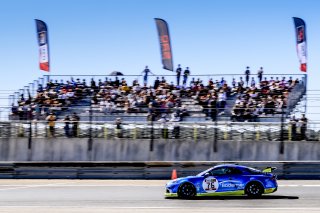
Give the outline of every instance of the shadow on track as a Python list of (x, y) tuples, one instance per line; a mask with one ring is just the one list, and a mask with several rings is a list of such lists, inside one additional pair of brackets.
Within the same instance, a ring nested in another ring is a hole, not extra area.
[[(282, 199), (299, 199), (299, 197), (297, 196), (292, 196), (274, 195), (263, 195), (265, 196), (258, 197), (254, 198), (256, 197), (240, 196), (220, 196), (196, 197), (189, 200), (265, 200)], [(182, 199), (180, 198), (165, 198), (168, 199)]]

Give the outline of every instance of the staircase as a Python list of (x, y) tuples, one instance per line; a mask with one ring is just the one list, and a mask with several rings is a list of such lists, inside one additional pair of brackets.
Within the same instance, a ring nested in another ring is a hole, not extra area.
[(183, 120), (183, 121), (188, 122), (204, 122), (208, 119), (207, 118), (204, 112), (203, 114), (203, 110), (202, 106), (199, 105), (198, 101), (197, 101), (192, 98), (184, 97), (185, 98), (181, 98), (181, 105), (186, 107), (187, 111), (189, 112), (189, 116), (184, 117)]
[(302, 81), (301, 83), (295, 86), (290, 93), (288, 98), (287, 109), (287, 116), (294, 112), (294, 111), (297, 107), (306, 94), (306, 87), (304, 83)]
[(230, 121), (230, 120), (232, 113), (232, 109), (235, 104), (236, 99), (236, 95), (235, 95), (228, 97), (226, 101), (226, 105), (224, 111), (223, 111), (224, 113), (217, 116), (217, 121)]

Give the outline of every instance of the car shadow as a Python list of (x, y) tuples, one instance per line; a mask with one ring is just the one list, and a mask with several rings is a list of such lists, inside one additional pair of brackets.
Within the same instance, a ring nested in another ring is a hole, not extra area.
[[(196, 197), (188, 200), (265, 200), (282, 199), (299, 199), (299, 197), (298, 196), (294, 196), (276, 195), (264, 195), (260, 197), (236, 196), (210, 196)], [(173, 197), (171, 198), (166, 198), (169, 199), (182, 199), (180, 198)]]

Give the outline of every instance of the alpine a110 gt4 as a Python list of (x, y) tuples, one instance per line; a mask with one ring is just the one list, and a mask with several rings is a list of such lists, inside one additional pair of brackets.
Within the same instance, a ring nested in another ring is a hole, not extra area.
[(258, 197), (262, 195), (275, 192), (278, 188), (276, 175), (270, 173), (276, 168), (272, 167), (268, 167), (262, 171), (249, 167), (237, 165), (231, 165), (219, 165), (208, 169), (195, 176), (190, 176), (176, 179), (169, 181), (166, 185), (166, 190), (165, 197), (168, 198), (172, 197), (187, 198), (192, 198), (196, 196), (205, 196), (228, 195), (246, 195), (252, 197)]

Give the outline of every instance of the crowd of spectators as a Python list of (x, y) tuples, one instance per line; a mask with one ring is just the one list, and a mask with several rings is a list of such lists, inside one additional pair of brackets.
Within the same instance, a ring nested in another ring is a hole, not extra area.
[(237, 93), (237, 97), (234, 107), (233, 105), (231, 120), (234, 121), (257, 121), (257, 117), (266, 116), (283, 113), (287, 106), (289, 94), (295, 85), (300, 84), (298, 79), (293, 80), (290, 76), (288, 80), (284, 77), (282, 79), (270, 77), (268, 80), (265, 76), (257, 85), (252, 78), (251, 87), (243, 87), (243, 83), (241, 80), (233, 85), (232, 92)]
[(147, 118), (150, 120), (154, 120), (159, 119), (164, 116), (171, 114), (171, 119), (180, 120), (182, 119), (183, 115), (186, 111), (181, 104), (181, 90), (171, 82), (170, 84), (166, 81), (165, 77), (157, 78), (155, 81), (153, 86), (147, 86), (147, 84), (141, 85), (139, 84), (138, 80), (134, 80), (130, 86), (124, 78), (120, 80), (116, 76), (115, 81), (107, 80), (98, 84), (98, 87), (92, 98), (92, 107), (97, 108), (106, 114), (116, 112), (132, 113), (147, 112), (148, 114)]
[(21, 120), (25, 120), (34, 119), (38, 120), (45, 119), (49, 113), (53, 113), (65, 110), (74, 103), (80, 100), (91, 92), (91, 91), (87, 85), (85, 79), (81, 82), (80, 79), (73, 80), (73, 78), (65, 82), (56, 80), (50, 80), (44, 88), (40, 83), (34, 97), (31, 96), (28, 90), (28, 98), (24, 98), (24, 94), (21, 94), (18, 101), (18, 105), (12, 104), (12, 109), (11, 116), (17, 116)]
[(97, 82), (92, 78), (88, 84), (85, 79), (81, 80), (72, 78), (66, 81), (51, 80), (44, 86), (40, 85), (34, 98), (29, 94), (27, 100), (22, 94), (18, 102), (18, 106), (12, 105), (12, 115), (18, 116), (20, 120), (29, 119), (38, 119), (45, 118), (48, 114), (66, 110), (74, 104), (84, 99), (90, 99), (91, 107), (103, 113), (108, 114), (117, 112), (128, 113), (135, 113), (144, 112), (148, 113), (147, 119), (151, 121), (162, 119), (173, 121), (182, 121), (184, 117), (190, 114), (187, 108), (182, 103), (181, 99), (185, 97), (195, 100), (202, 108), (207, 117), (215, 121), (218, 115), (224, 114), (228, 97), (232, 96), (236, 97), (236, 102), (232, 109), (231, 121), (256, 121), (257, 116), (266, 115), (271, 115), (279, 112), (286, 107), (288, 96), (293, 87), (300, 82), (298, 79), (294, 80), (291, 77), (287, 80), (284, 76), (280, 81), (279, 77), (267, 79), (262, 77), (262, 66), (258, 72), (258, 83), (254, 82), (256, 78), (252, 77), (250, 82), (250, 72), (248, 66), (245, 72), (245, 76), (246, 86), (242, 76), (238, 81), (234, 78), (230, 84), (223, 78), (216, 80), (210, 79), (206, 82), (198, 78), (192, 78), (187, 86), (187, 78), (190, 74), (189, 68), (187, 67), (184, 74), (183, 85), (179, 85), (180, 77), (182, 70), (179, 65), (177, 69), (177, 84), (167, 82), (165, 77), (157, 77), (152, 86), (147, 85), (147, 75), (151, 72), (146, 65), (145, 71), (144, 82), (141, 86), (136, 78), (130, 85), (123, 77), (115, 76), (113, 80), (107, 77), (104, 80), (100, 79)]

